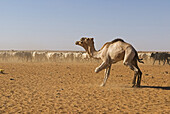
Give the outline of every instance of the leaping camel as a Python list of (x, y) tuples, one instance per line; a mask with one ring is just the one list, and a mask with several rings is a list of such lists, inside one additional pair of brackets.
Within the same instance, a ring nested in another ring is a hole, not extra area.
[[(95, 69), (96, 74), (97, 73), (104, 69), (105, 69), (105, 77), (103, 82), (101, 85), (101, 86), (105, 86), (107, 80), (110, 74), (111, 65), (119, 61), (123, 60), (123, 64), (127, 66), (132, 70), (134, 71), (134, 78), (132, 84), (134, 85), (131, 87), (140, 87), (141, 81), (142, 73), (138, 66), (137, 61), (141, 63), (145, 63), (141, 60), (143, 59), (139, 59), (137, 52), (134, 48), (133, 46), (128, 43), (127, 43), (121, 39), (116, 39), (110, 42), (105, 43), (102, 48), (98, 51), (97, 52), (94, 46), (94, 38), (88, 38), (84, 37), (79, 40), (81, 41), (76, 41), (76, 43), (75, 44), (80, 46), (84, 48), (89, 55), (89, 56), (93, 58), (100, 59), (103, 61), (101, 65)], [(136, 78), (138, 75), (137, 84), (136, 83)]]

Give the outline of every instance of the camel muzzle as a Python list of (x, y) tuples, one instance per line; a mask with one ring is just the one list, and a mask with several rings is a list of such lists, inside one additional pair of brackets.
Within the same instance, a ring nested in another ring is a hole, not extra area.
[(75, 43), (76, 45), (80, 45), (82, 43), (80, 41), (76, 41)]

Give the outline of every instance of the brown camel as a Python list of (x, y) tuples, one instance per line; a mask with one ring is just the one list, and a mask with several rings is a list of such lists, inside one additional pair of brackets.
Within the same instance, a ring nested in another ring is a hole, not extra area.
[[(103, 86), (105, 85), (108, 78), (110, 74), (111, 64), (113, 64), (119, 61), (123, 60), (124, 65), (128, 66), (130, 69), (134, 71), (134, 78), (132, 84), (133, 82), (133, 86), (131, 87), (140, 87), (141, 80), (142, 74), (142, 73), (138, 66), (137, 61), (141, 63), (143, 63), (142, 59), (139, 59), (137, 52), (133, 47), (133, 46), (125, 42), (121, 39), (116, 39), (110, 42), (105, 43), (102, 48), (98, 51), (97, 52), (94, 46), (94, 43), (93, 38), (88, 38), (84, 37), (79, 40), (81, 41), (76, 41), (76, 43), (75, 44), (80, 46), (84, 48), (86, 50), (90, 57), (92, 57), (98, 59), (102, 59), (102, 61), (103, 61), (101, 65), (95, 69), (96, 74), (97, 73), (102, 70), (105, 69), (105, 77), (103, 83), (100, 85)], [(138, 75), (137, 84), (136, 83), (136, 78)]]

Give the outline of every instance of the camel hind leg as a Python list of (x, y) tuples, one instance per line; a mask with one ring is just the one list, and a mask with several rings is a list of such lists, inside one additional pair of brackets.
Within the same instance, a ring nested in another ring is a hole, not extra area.
[[(132, 83), (133, 84), (132, 87), (136, 87), (134, 86), (140, 87), (142, 75), (142, 73), (137, 64), (138, 63), (134, 64), (132, 61), (132, 64), (128, 64), (125, 66), (127, 66), (132, 70), (134, 71), (134, 77)], [(137, 85), (136, 82), (136, 77), (137, 79)], [(136, 60), (136, 62), (137, 62), (137, 61)]]
[[(137, 85), (135, 86), (139, 87), (140, 87), (142, 75), (142, 73), (137, 64), (137, 63), (133, 65), (135, 74), (134, 78), (135, 77), (137, 76), (138, 77), (137, 81)], [(135, 84), (136, 79), (134, 80), (133, 81), (133, 85), (134, 87), (136, 83)]]
[(141, 85), (142, 73), (139, 68), (139, 71), (137, 83), (137, 87), (140, 87)]
[[(132, 70), (134, 71), (134, 77), (132, 83), (133, 84), (132, 87), (135, 87), (136, 85), (136, 80), (137, 76), (138, 76), (139, 76), (138, 73), (138, 71), (136, 67), (135, 67), (131, 64), (126, 64), (128, 65), (124, 64), (127, 66)], [(138, 80), (140, 78), (138, 77)]]
[[(133, 86), (131, 87), (135, 87), (135, 86), (139, 87), (141, 82), (142, 73), (139, 68), (137, 64), (137, 59), (135, 55), (136, 54), (134, 49), (133, 48), (129, 48), (125, 50), (125, 54), (124, 61), (123, 60), (124, 65), (128, 66), (130, 69), (134, 71), (134, 76), (132, 84), (133, 82)], [(136, 83), (136, 78), (138, 77), (137, 82), (137, 86)]]
[[(134, 57), (133, 61), (132, 62), (133, 69), (135, 74), (134, 75), (133, 84), (133, 88), (135, 86), (140, 87), (142, 75), (142, 73), (139, 67), (138, 66), (137, 62), (137, 58)], [(136, 83), (136, 76), (138, 78), (137, 81), (137, 85), (135, 85)]]

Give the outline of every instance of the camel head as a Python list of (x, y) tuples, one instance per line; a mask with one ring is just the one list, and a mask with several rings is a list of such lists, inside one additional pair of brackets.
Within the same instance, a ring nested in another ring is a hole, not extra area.
[(94, 38), (89, 38), (83, 37), (79, 40), (81, 41), (76, 41), (76, 43), (75, 44), (80, 46), (84, 48), (88, 53), (91, 57), (91, 53), (90, 53), (92, 48), (93, 50), (94, 48), (94, 40), (93, 42)]

